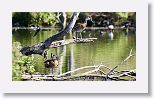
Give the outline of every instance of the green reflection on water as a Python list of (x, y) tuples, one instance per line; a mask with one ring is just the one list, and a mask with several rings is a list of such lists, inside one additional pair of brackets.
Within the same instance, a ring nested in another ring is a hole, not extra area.
[[(108, 32), (104, 30), (105, 35), (100, 35), (100, 31), (103, 31), (103, 30), (88, 30), (83, 33), (82, 32), (83, 37), (95, 37), (99, 38), (94, 42), (86, 43), (81, 43), (71, 44), (66, 46), (66, 53), (64, 53), (64, 47), (57, 48), (53, 48), (48, 51), (49, 53), (48, 57), (50, 57), (50, 54), (51, 52), (57, 54), (60, 58), (63, 52), (63, 58), (62, 68), (62, 72), (64, 72), (78, 68), (83, 66), (96, 65), (102, 63), (112, 68), (115, 66), (127, 57), (131, 48), (133, 48), (133, 53), (136, 53), (136, 38), (135, 33), (131, 32), (126, 35), (125, 31), (121, 30), (115, 30), (114, 33), (114, 39), (112, 40), (109, 39), (107, 33), (105, 32)], [(13, 42), (17, 41), (20, 42), (23, 47), (26, 46), (30, 46), (34, 44), (36, 44), (43, 41), (48, 38), (48, 37), (54, 35), (55, 33), (59, 33), (57, 29), (53, 29), (49, 30), (41, 30), (40, 34), (33, 38), (34, 32), (30, 30), (18, 30), (14, 31), (13, 29)], [(136, 57), (132, 57), (131, 59), (127, 61), (124, 65), (116, 69), (118, 70), (126, 70), (135, 69), (136, 67)], [(42, 73), (46, 73), (43, 62), (43, 57), (39, 55), (35, 55), (36, 65), (35, 67), (37, 71)], [(70, 37), (65, 37), (68, 38)], [(85, 71), (80, 71), (83, 72)]]

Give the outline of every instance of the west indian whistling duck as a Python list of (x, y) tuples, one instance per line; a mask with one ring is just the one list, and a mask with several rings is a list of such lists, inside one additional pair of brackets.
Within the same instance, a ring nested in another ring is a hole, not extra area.
[(64, 12), (58, 12), (58, 13), (57, 17), (61, 26), (61, 30), (63, 30), (65, 28), (66, 24), (66, 13)]
[(113, 25), (109, 25), (108, 28), (109, 31), (108, 34), (109, 37), (112, 41), (114, 36), (113, 33), (114, 26)]
[(87, 21), (92, 19), (90, 18), (92, 17), (86, 17), (83, 23), (77, 23), (74, 27), (72, 31), (75, 33), (75, 37), (74, 37), (77, 41), (78, 35), (79, 32), (80, 34), (80, 38), (82, 38), (81, 31), (82, 33), (84, 29), (85, 30), (87, 25)]
[(100, 31), (100, 35), (102, 38), (105, 34), (105, 32), (104, 31)]
[(40, 31), (40, 27), (37, 25), (38, 26), (32, 25), (31, 25), (30, 29), (31, 29), (35, 31), (36, 31), (34, 35), (34, 36), (38, 35)]
[(127, 21), (121, 26), (121, 29), (126, 29), (125, 35), (127, 35), (129, 31), (129, 27), (131, 26), (131, 22)]
[(53, 75), (53, 69), (57, 67), (58, 67), (58, 60), (57, 56), (51, 53), (51, 58), (44, 61), (46, 69), (47, 68), (51, 68), (52, 71), (51, 72)]
[(128, 28), (131, 26), (131, 22), (127, 21), (126, 22), (125, 21), (121, 27), (121, 29)]

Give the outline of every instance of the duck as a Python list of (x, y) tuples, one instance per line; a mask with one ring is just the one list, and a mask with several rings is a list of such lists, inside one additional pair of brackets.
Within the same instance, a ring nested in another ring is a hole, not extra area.
[(58, 13), (57, 17), (59, 22), (61, 26), (61, 31), (64, 30), (64, 29), (66, 25), (66, 13), (64, 12), (58, 12)]
[(75, 33), (75, 37), (74, 35), (73, 39), (74, 37), (77, 41), (78, 37), (78, 33), (80, 33), (80, 37), (82, 40), (82, 36), (81, 31), (82, 33), (84, 29), (85, 30), (87, 25), (87, 21), (90, 20), (92, 20), (90, 16), (86, 17), (83, 23), (77, 23), (72, 30), (73, 33)]
[(131, 26), (131, 22), (127, 21), (121, 26), (121, 29), (125, 29), (126, 27), (126, 29), (130, 27)]
[(108, 32), (109, 30), (108, 35), (111, 40), (113, 40), (114, 34), (113, 36), (113, 32), (114, 26), (113, 25), (109, 25), (108, 28)]
[(124, 23), (121, 27), (121, 29), (125, 29), (125, 35), (127, 35), (129, 31), (129, 27), (131, 26), (131, 22), (128, 21)]
[(30, 29), (34, 30), (35, 31), (36, 31), (33, 37), (34, 37), (39, 34), (40, 30), (41, 30), (39, 26), (37, 25), (38, 26), (32, 25), (31, 25)]
[(105, 34), (105, 32), (103, 31), (101, 31), (99, 32), (101, 37), (103, 37)]
[(50, 59), (46, 59), (44, 62), (46, 68), (50, 68), (52, 70), (51, 72), (53, 75), (53, 69), (57, 67), (58, 67), (59, 63), (58, 61), (58, 57), (55, 55), (51, 53), (51, 55)]

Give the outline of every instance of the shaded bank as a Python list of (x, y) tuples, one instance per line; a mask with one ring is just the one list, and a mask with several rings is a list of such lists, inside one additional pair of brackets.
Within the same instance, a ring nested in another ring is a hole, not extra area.
[[(136, 13), (134, 12), (81, 12), (77, 21), (78, 22), (83, 22), (85, 18), (85, 16), (91, 16), (93, 20), (94, 23), (90, 23), (92, 22), (88, 21), (88, 27), (94, 26), (92, 27), (106, 27), (106, 26), (108, 23), (109, 22), (114, 25), (119, 26), (126, 22), (126, 21), (130, 21), (132, 25), (132, 27), (135, 27), (136, 25)], [(12, 15), (12, 26), (15, 27), (27, 27), (31, 25), (38, 25), (42, 27), (60, 27), (60, 24), (57, 17), (57, 12), (13, 12)], [(66, 12), (67, 22), (68, 23), (71, 17), (72, 12)]]

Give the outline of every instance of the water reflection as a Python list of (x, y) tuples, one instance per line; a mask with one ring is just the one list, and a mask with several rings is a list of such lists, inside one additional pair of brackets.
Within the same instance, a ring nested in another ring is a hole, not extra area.
[[(59, 58), (59, 63), (60, 61), (59, 67), (54, 70), (56, 74), (60, 74), (67, 71), (73, 70), (80, 67), (84, 66), (95, 65), (102, 63), (112, 68), (120, 62), (125, 58), (126, 58), (129, 53), (130, 49), (133, 48), (133, 53), (136, 53), (136, 37), (134, 31), (130, 31), (126, 33), (126, 31), (124, 30), (115, 30), (114, 32), (114, 36), (113, 40), (109, 40), (108, 34), (106, 30), (86, 30), (86, 31), (82, 33), (83, 38), (88, 37), (95, 37), (99, 38), (94, 42), (86, 43), (81, 43), (71, 44), (57, 48), (53, 48), (48, 50), (48, 53), (52, 53), (57, 55)], [(56, 33), (58, 33), (58, 29), (53, 29), (49, 30), (41, 30), (39, 34), (34, 37), (33, 38), (34, 33), (33, 31), (27, 30), (19, 30), (13, 31), (13, 43), (14, 41), (18, 41), (20, 42), (22, 46), (30, 46), (34, 44), (36, 44), (43, 41)], [(45, 69), (43, 61), (43, 57), (39, 55), (35, 55), (35, 59), (37, 59), (35, 69), (39, 72), (43, 73), (47, 73), (50, 72)], [(132, 59), (131, 59), (122, 66), (116, 69), (120, 70), (124, 70), (122, 69), (128, 70), (137, 68), (136, 67), (136, 57), (132, 57)], [(70, 38), (68, 34), (65, 38)], [(47, 56), (50, 57), (50, 54)], [(79, 72), (83, 72), (85, 71), (81, 71)]]

